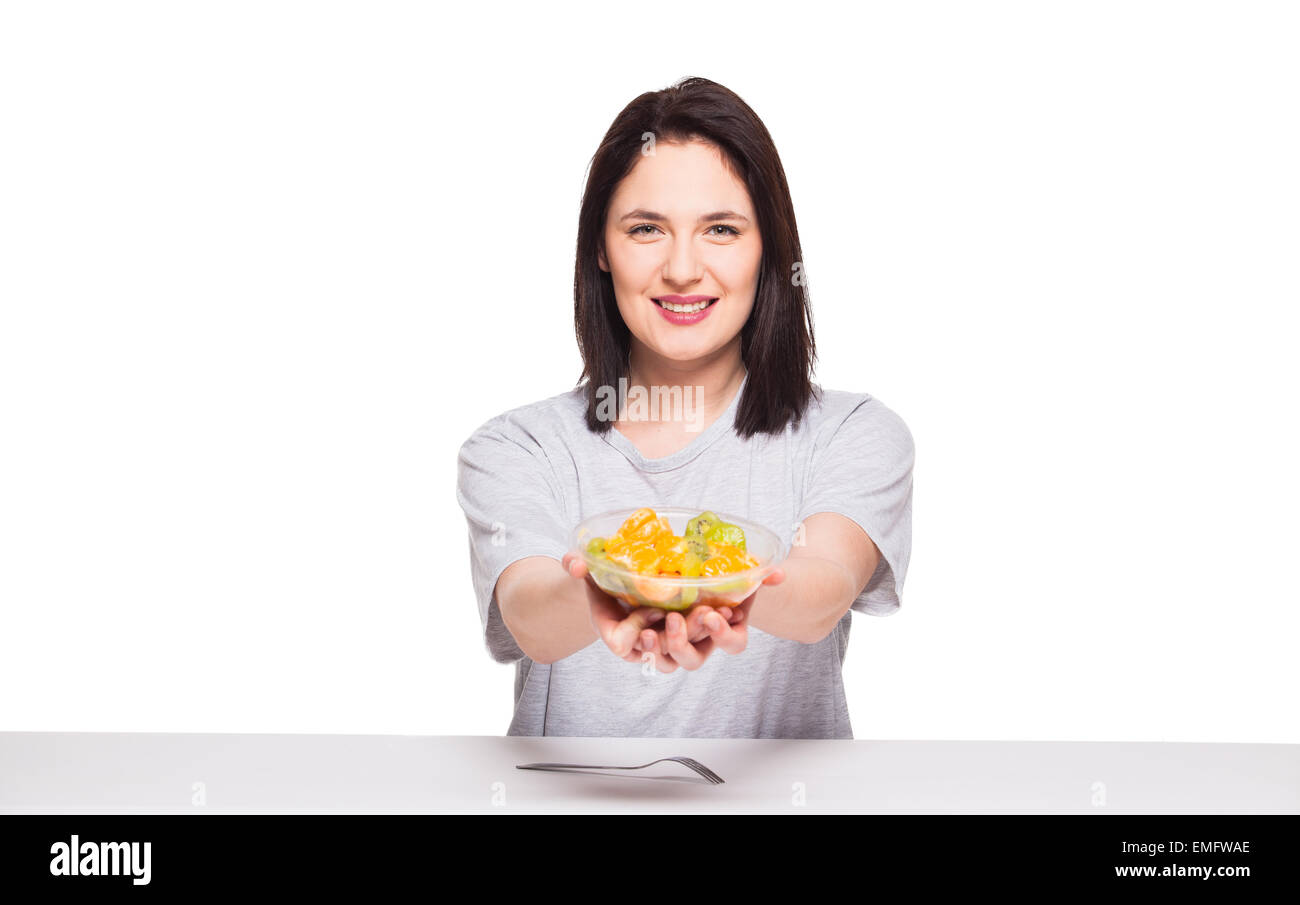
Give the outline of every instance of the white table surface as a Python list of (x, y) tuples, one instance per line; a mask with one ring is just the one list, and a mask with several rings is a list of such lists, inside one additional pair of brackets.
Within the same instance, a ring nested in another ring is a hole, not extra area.
[[(428, 736), (0, 732), (0, 813), (527, 813), (546, 812), (657, 813), (1094, 813), (1229, 814), (1300, 813), (1300, 746), (1273, 744), (1209, 744), (1191, 743), (548, 738)], [(675, 764), (660, 764), (639, 773), (587, 775), (541, 773), (516, 769), (516, 764), (540, 761), (631, 765), (674, 754), (695, 757), (724, 777), (725, 785), (709, 785)]]

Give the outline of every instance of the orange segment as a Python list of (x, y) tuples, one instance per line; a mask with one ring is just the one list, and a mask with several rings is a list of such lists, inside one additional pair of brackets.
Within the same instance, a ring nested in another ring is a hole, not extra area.
[(644, 522), (630, 532), (624, 532), (624, 536), (634, 539), (652, 541), (665, 534), (671, 536), (671, 527), (665, 518), (653, 518)]
[(634, 582), (637, 591), (647, 600), (658, 602), (664, 602), (674, 597), (678, 589), (670, 582), (658, 580), (650, 577), (638, 577)]
[(643, 508), (635, 511), (627, 518), (616, 533), (622, 536), (630, 538), (644, 525), (657, 517), (653, 509)]
[(660, 554), (653, 546), (642, 542), (631, 542), (622, 546), (612, 554), (606, 547), (606, 555), (612, 561), (634, 572), (643, 573), (653, 573), (657, 570)]
[(707, 577), (714, 577), (724, 574), (729, 571), (728, 563), (720, 557), (711, 557), (703, 562), (701, 569), (701, 575)]

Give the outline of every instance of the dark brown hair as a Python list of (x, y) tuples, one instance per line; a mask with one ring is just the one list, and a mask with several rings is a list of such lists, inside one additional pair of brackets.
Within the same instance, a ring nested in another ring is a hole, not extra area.
[(604, 137), (591, 162), (579, 216), (574, 291), (575, 330), (584, 365), (580, 379), (586, 379), (587, 425), (596, 433), (610, 429), (611, 421), (597, 417), (598, 388), (615, 386), (626, 373), (631, 335), (618, 310), (611, 274), (599, 267), (609, 203), (616, 188), (636, 164), (649, 132), (657, 142), (700, 140), (715, 146), (746, 187), (755, 209), (762, 242), (762, 257), (753, 308), (741, 331), (741, 356), (749, 374), (736, 413), (735, 429), (740, 436), (782, 432), (788, 424), (798, 424), (812, 395), (812, 368), (815, 357), (812, 318), (794, 211), (784, 170), (769, 132), (751, 108), (731, 90), (704, 78), (686, 78), (667, 88), (638, 96), (619, 113)]

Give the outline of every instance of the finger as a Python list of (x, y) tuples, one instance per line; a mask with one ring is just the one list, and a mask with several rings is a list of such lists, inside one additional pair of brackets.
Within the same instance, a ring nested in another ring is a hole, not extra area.
[(582, 577), (579, 575), (575, 574), (575, 563), (581, 563), (585, 568), (585, 563), (582, 562), (581, 558), (572, 552), (567, 552), (562, 556), (561, 563), (563, 568), (571, 575), (575, 577)]
[(711, 631), (711, 640), (720, 650), (733, 655), (741, 653), (747, 645), (747, 626), (743, 623), (734, 626), (716, 615), (706, 622)]
[(717, 612), (730, 623), (734, 623), (744, 617), (740, 610), (725, 605), (717, 607)]
[[(632, 651), (622, 657), (626, 661), (639, 664), (652, 663), (657, 671), (663, 673), (670, 672), (677, 668), (668, 656), (662, 652), (662, 646), (655, 637), (656, 633), (652, 630), (643, 630), (642, 637), (638, 639)], [(651, 637), (647, 648), (644, 637), (648, 633)]]
[(709, 631), (703, 621), (707, 615), (716, 611), (709, 605), (697, 605), (685, 614), (688, 638), (692, 643), (696, 642), (709, 635)]
[(636, 646), (639, 650), (649, 650), (664, 656), (667, 649), (666, 636), (662, 629), (643, 629), (637, 641)]
[[(662, 628), (656, 630), (652, 630), (654, 635), (653, 647), (653, 651), (660, 656), (669, 656), (666, 630)], [(638, 646), (643, 645), (643, 639), (638, 639)], [(642, 635), (644, 638), (644, 630)]]
[(777, 567), (774, 571), (764, 578), (762, 585), (777, 585), (785, 580), (785, 574), (782, 568)]
[[(659, 635), (651, 628), (643, 628), (635, 646), (637, 650), (656, 650), (655, 640)], [(648, 627), (663, 622), (665, 611), (655, 608), (647, 613), (645, 619)], [(657, 649), (662, 650), (662, 644), (659, 644)]]
[(687, 670), (699, 669), (712, 649), (713, 641), (707, 638), (694, 645), (690, 642), (687, 631), (686, 621), (679, 613), (670, 613), (666, 620), (667, 652), (678, 665)]
[(631, 650), (643, 631), (647, 627), (649, 615), (646, 608), (635, 608), (625, 618), (611, 629), (608, 645), (613, 651), (621, 656)]
[(599, 599), (600, 595), (591, 604), (593, 624), (604, 642), (617, 656), (624, 657), (632, 651), (642, 629), (646, 627), (647, 615), (644, 608), (638, 608), (628, 612), (611, 598)]

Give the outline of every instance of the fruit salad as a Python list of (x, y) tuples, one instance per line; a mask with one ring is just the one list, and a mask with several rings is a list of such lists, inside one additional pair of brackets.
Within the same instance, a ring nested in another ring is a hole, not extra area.
[(591, 538), (585, 550), (598, 563), (609, 563), (635, 573), (635, 594), (654, 606), (672, 600), (677, 608), (695, 604), (698, 594), (697, 587), (682, 588), (679, 584), (661, 579), (716, 577), (744, 571), (760, 566), (759, 561), (747, 553), (744, 531), (738, 526), (724, 521), (710, 511), (703, 512), (688, 521), (683, 536), (674, 535), (667, 519), (660, 516), (652, 508), (641, 508), (632, 513), (612, 536)]

